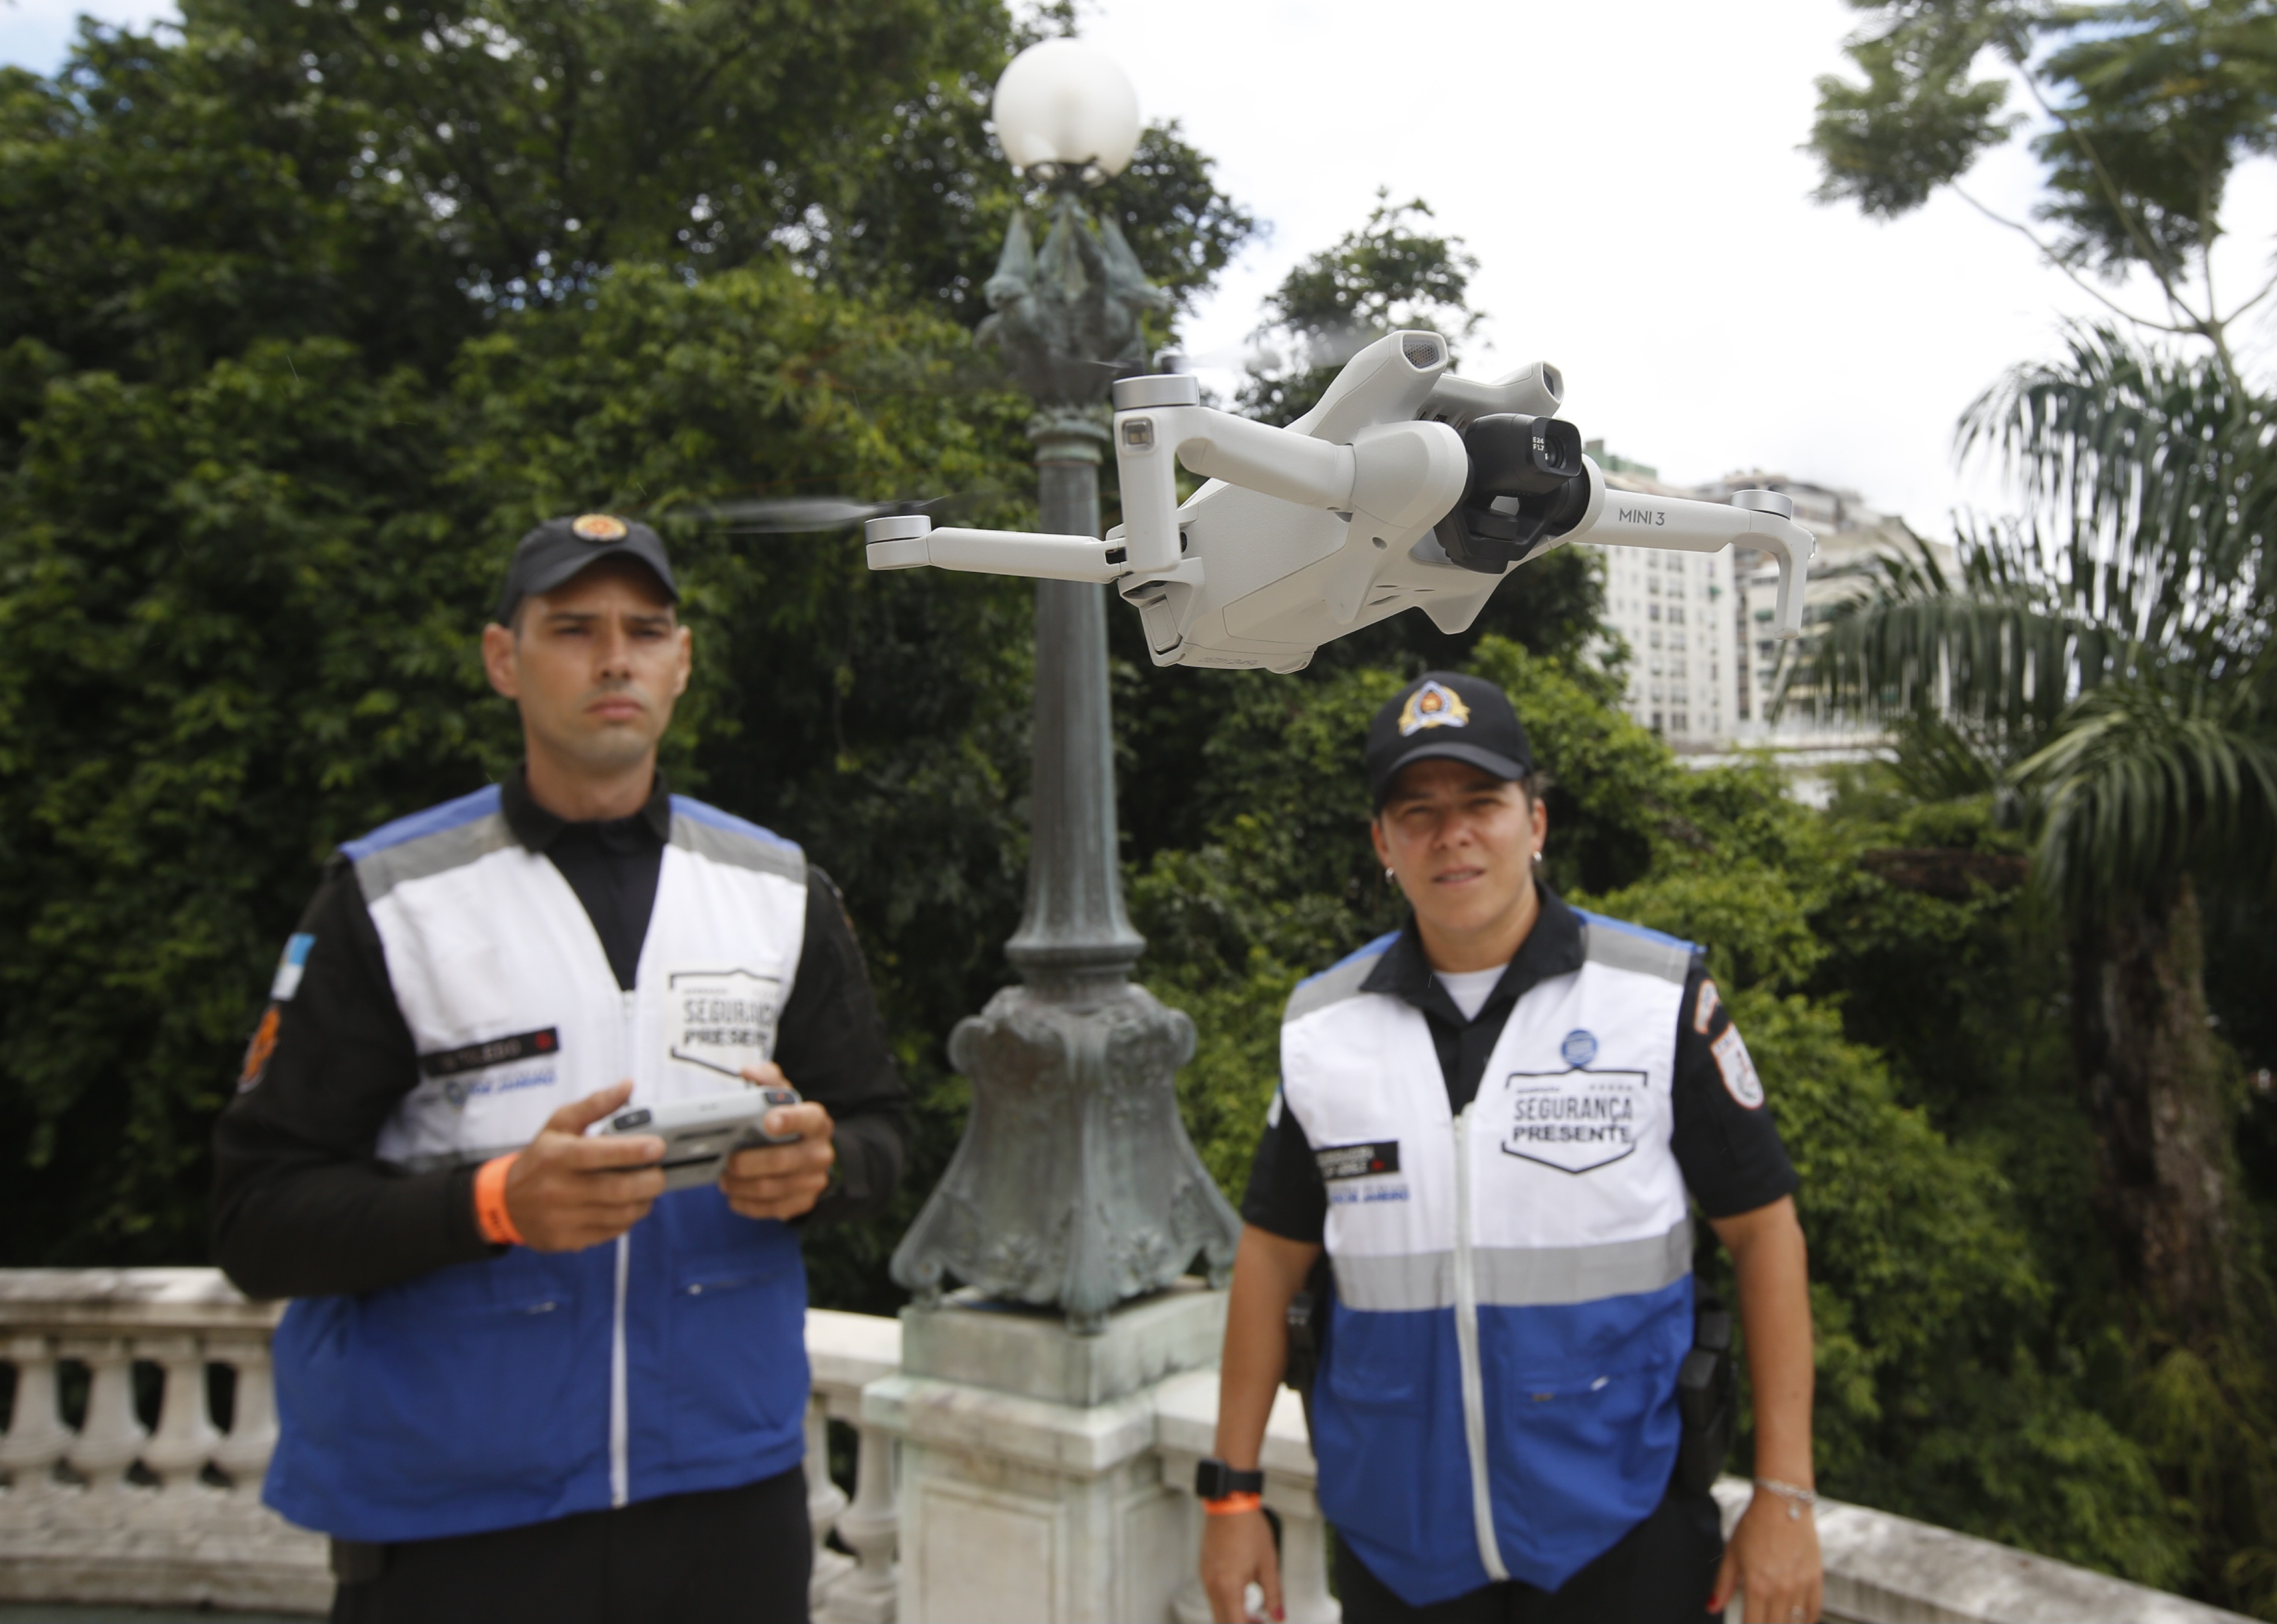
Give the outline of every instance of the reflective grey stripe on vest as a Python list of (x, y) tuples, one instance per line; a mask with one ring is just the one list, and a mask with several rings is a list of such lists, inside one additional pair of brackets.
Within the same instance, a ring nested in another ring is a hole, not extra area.
[(670, 842), (693, 854), (720, 864), (780, 876), (801, 884), (807, 882), (807, 865), (802, 849), (787, 842), (769, 842), (676, 812), (671, 820)]
[[(1521, 1307), (1569, 1304), (1662, 1290), (1690, 1273), (1694, 1247), (1688, 1216), (1663, 1235), (1591, 1246), (1538, 1248), (1473, 1247), (1472, 1255), (1477, 1300), (1481, 1306)], [(1337, 1254), (1333, 1260), (1338, 1299), (1347, 1308), (1366, 1312), (1410, 1312), (1452, 1308), (1456, 1300), (1452, 1252), (1368, 1256)]]
[(376, 903), (397, 885), (425, 878), (470, 864), (491, 853), (517, 844), (503, 814), (494, 812), (457, 826), (386, 847), (355, 862), (354, 870), (367, 906)]
[(1362, 952), (1301, 983), (1291, 994), (1284, 1009), (1283, 1024), (1291, 1023), (1326, 1007), (1359, 995), (1363, 984), (1380, 961), (1382, 952)]
[(1616, 969), (1654, 976), (1682, 985), (1688, 976), (1693, 949), (1688, 944), (1660, 942), (1634, 934), (1584, 921), (1583, 933), (1587, 959)]

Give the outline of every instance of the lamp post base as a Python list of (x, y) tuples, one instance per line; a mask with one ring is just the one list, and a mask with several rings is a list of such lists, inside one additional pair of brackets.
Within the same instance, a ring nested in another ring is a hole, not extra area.
[(1076, 1334), (1096, 1335), (1116, 1304), (1169, 1287), (1201, 1253), (1213, 1286), (1224, 1285), (1231, 1268), (1241, 1222), (1199, 1162), (1177, 1112), (1174, 1079), (1196, 1046), (1192, 1019), (1162, 1005), (1143, 988), (1115, 979), (1087, 988), (1007, 987), (956, 1029), (948, 1046), (953, 1064), (973, 1083), (972, 1113), (950, 1166), (892, 1257), (891, 1274), (925, 1308), (939, 1303), (949, 1276), (1001, 1300), (1060, 1308)]

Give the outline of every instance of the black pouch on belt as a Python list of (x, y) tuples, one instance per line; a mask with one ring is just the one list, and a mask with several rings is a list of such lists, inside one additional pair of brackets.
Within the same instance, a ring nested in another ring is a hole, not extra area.
[(1682, 1430), (1673, 1486), (1688, 1496), (1708, 1494), (1723, 1468), (1732, 1443), (1736, 1423), (1736, 1385), (1731, 1352), (1732, 1322), (1731, 1313), (1717, 1297), (1703, 1293), (1697, 1300), (1694, 1343), (1679, 1367), (1677, 1392)]
[(1304, 1288), (1292, 1298), (1287, 1311), (1288, 1352), (1283, 1384), (1298, 1392), (1310, 1428), (1312, 1390), (1326, 1353), (1334, 1287), (1332, 1264), (1324, 1250), (1309, 1273)]

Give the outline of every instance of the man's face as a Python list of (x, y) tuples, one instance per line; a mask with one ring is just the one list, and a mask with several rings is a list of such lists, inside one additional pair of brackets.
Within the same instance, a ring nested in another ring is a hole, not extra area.
[(486, 673), (497, 691), (518, 702), (529, 744), (574, 767), (604, 774), (634, 766), (653, 753), (691, 673), (689, 631), (678, 624), (671, 601), (652, 573), (635, 561), (612, 559), (590, 567), (552, 591), (525, 599), (512, 629), (492, 623), (484, 633)]
[(1534, 856), (1546, 834), (1546, 812), (1518, 785), (1464, 762), (1429, 759), (1401, 771), (1372, 829), (1375, 849), (1424, 922), (1451, 934), (1470, 934), (1507, 917), (1533, 881)]

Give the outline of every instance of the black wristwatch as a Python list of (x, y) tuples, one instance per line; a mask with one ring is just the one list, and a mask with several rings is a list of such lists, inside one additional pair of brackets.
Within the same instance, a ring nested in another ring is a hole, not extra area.
[(1197, 1463), (1195, 1492), (1199, 1498), (1206, 1501), (1222, 1499), (1230, 1495), (1244, 1493), (1260, 1494), (1264, 1487), (1264, 1475), (1261, 1470), (1237, 1471), (1220, 1459), (1205, 1459)]

